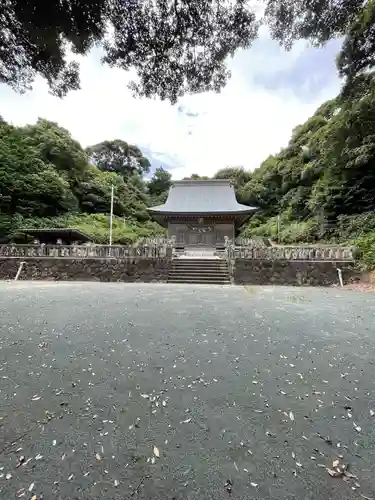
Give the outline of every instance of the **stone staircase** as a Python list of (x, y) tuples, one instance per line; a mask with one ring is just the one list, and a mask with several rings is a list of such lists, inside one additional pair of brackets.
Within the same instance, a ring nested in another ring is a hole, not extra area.
[(226, 260), (215, 258), (211, 259), (198, 257), (196, 258), (177, 258), (173, 260), (170, 272), (168, 278), (168, 283), (210, 284), (227, 285), (231, 284)]

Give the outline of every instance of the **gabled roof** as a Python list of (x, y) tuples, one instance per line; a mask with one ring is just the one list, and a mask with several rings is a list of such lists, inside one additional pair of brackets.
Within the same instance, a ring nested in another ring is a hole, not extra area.
[(65, 239), (73, 241), (83, 241), (85, 242), (94, 240), (91, 237), (79, 230), (71, 228), (42, 228), (40, 229), (20, 229), (16, 232), (22, 234), (27, 234), (35, 237), (39, 239), (49, 239), (52, 237), (55, 239)]
[(237, 202), (233, 186), (229, 180), (223, 180), (191, 180), (175, 181), (170, 188), (167, 200), (165, 204), (147, 209), (151, 214), (160, 215), (187, 214), (236, 214), (243, 215), (252, 213), (256, 208), (243, 205)]

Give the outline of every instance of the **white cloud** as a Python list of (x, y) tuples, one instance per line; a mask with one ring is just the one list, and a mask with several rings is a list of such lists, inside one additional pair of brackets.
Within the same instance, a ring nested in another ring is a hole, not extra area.
[(231, 63), (232, 78), (221, 94), (209, 93), (185, 97), (175, 106), (156, 100), (133, 98), (127, 87), (130, 76), (122, 71), (100, 65), (98, 52), (93, 52), (81, 62), (82, 90), (71, 93), (62, 101), (50, 95), (44, 82), (38, 80), (33, 91), (21, 96), (6, 87), (0, 87), (2, 102), (1, 114), (8, 121), (18, 124), (33, 123), (39, 116), (54, 121), (70, 130), (73, 136), (85, 146), (107, 139), (120, 138), (132, 142), (155, 153), (159, 160), (165, 158), (169, 164), (173, 161), (173, 176), (177, 178), (194, 173), (210, 175), (220, 168), (229, 165), (242, 165), (250, 169), (257, 167), (261, 161), (287, 143), (293, 127), (307, 119), (321, 102), (335, 95), (338, 89), (337, 81), (321, 91), (313, 102), (303, 102), (286, 88), (282, 93), (266, 89), (254, 84), (249, 76), (261, 67), (262, 73), (292, 66), (294, 61), (303, 53), (304, 45), (298, 44), (291, 53), (285, 53), (273, 47), (272, 54), (263, 47), (270, 41), (262, 38), (253, 49), (239, 53)]

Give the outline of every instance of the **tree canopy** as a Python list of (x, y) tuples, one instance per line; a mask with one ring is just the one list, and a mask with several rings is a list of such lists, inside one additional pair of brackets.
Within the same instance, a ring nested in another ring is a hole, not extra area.
[(229, 75), (226, 64), (228, 59), (237, 49), (249, 47), (257, 35), (259, 24), (267, 25), (273, 37), (289, 49), (295, 41), (301, 39), (309, 40), (315, 45), (323, 44), (333, 38), (344, 38), (342, 49), (338, 58), (338, 67), (341, 74), (347, 77), (347, 83), (350, 88), (357, 77), (373, 67), (375, 62), (375, 0), (334, 0), (327, 2), (320, 0), (264, 0), (265, 14), (258, 22), (254, 13), (254, 3), (249, 0), (142, 0), (92, 0), (88, 2), (80, 0), (31, 0), (24, 2), (17, 0), (3, 1), (0, 17), (0, 30), (3, 35), (0, 51), (0, 81), (20, 91), (30, 88), (37, 74), (46, 79), (53, 94), (62, 97), (70, 90), (79, 88), (79, 65), (69, 53), (84, 55), (95, 45), (103, 50), (103, 62), (126, 70), (135, 69), (136, 77), (130, 85), (136, 94), (149, 97), (155, 96), (175, 102), (183, 94), (222, 89)]
[(89, 1), (77, 0), (31, 0), (24, 2), (17, 0), (3, 2), (0, 17), (0, 30), (3, 34), (0, 52), (0, 82), (5, 82), (20, 90), (29, 88), (37, 74), (46, 79), (53, 93), (61, 97), (70, 90), (79, 88), (79, 68), (77, 62), (68, 60), (69, 50), (76, 54), (86, 54), (95, 44), (100, 45), (104, 52), (103, 61), (126, 70), (133, 68), (138, 76), (132, 83), (133, 90), (140, 95), (155, 96), (175, 102), (177, 98), (187, 92), (199, 92), (213, 89), (218, 90), (224, 85), (228, 76), (225, 61), (238, 48), (247, 47), (256, 35), (255, 15), (245, 0), (191, 0), (187, 2), (179, 0), (93, 0)]
[(161, 196), (162, 198), (161, 202), (167, 193), (171, 185), (171, 180), (172, 176), (170, 172), (167, 171), (161, 167), (157, 167), (151, 179), (148, 182), (147, 187), (148, 185), (148, 191), (152, 197), (153, 196), (157, 198)]
[(53, 94), (62, 97), (70, 90), (79, 89), (79, 65), (68, 53), (84, 55), (95, 45), (103, 50), (103, 62), (126, 70), (134, 69), (137, 76), (130, 85), (136, 94), (148, 97), (157, 96), (175, 103), (182, 94), (222, 89), (228, 78), (227, 60), (238, 48), (247, 48), (256, 37), (260, 23), (268, 26), (273, 37), (288, 49), (298, 39), (310, 40), (314, 45), (323, 44), (333, 38), (343, 38), (343, 44), (338, 59), (338, 67), (341, 75), (345, 76), (350, 88), (358, 76), (374, 67), (375, 59), (375, 0), (333, 0), (329, 2), (318, 0), (264, 0), (265, 14), (261, 21), (256, 20), (253, 3), (248, 0), (191, 0), (187, 2), (180, 0), (94, 0), (87, 2), (80, 0), (30, 0), (26, 3), (19, 0), (8, 0), (3, 3), (0, 15), (0, 29), (3, 34), (0, 52), (0, 81), (22, 91), (31, 87), (37, 74), (46, 79)]
[(126, 178), (136, 173), (140, 175), (149, 172), (150, 167), (150, 163), (148, 159), (144, 157), (141, 151), (137, 146), (128, 144), (128, 143), (122, 140), (113, 140), (111, 141), (105, 141), (90, 147), (86, 149), (90, 159), (98, 168), (104, 171), (117, 173)]

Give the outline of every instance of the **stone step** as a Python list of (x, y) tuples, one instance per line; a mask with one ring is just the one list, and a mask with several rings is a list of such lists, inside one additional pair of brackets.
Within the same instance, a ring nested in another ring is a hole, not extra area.
[(225, 263), (221, 264), (214, 264), (216, 265), (210, 264), (197, 263), (191, 264), (183, 263), (175, 264), (177, 263), (172, 263), (172, 267), (175, 268), (202, 268), (215, 268), (213, 269), (220, 268), (226, 268), (229, 266)]
[(220, 279), (214, 280), (212, 279), (208, 280), (196, 278), (197, 279), (188, 278), (180, 279), (176, 278), (172, 278), (167, 280), (168, 283), (172, 283), (178, 284), (176, 283), (185, 284), (183, 283), (190, 284), (208, 284), (227, 285), (231, 285), (231, 282), (228, 280)]
[(228, 266), (171, 266), (171, 269), (194, 269), (205, 270), (203, 269), (212, 270), (227, 270), (228, 268)]
[(182, 259), (177, 259), (173, 260), (168, 279), (168, 283), (179, 283), (202, 284), (211, 284), (230, 285), (231, 283), (229, 277), (227, 260), (202, 258), (196, 257), (198, 258)]
[(173, 259), (173, 262), (180, 263), (182, 262), (187, 263), (199, 263), (212, 264), (223, 263), (227, 263), (227, 260), (225, 259), (201, 259), (185, 258), (187, 259), (181, 258), (177, 258), (179, 259)]
[(206, 269), (211, 270), (227, 270), (228, 268), (228, 266), (171, 266), (171, 269), (197, 269), (202, 270)]
[(203, 271), (195, 270), (180, 270), (178, 271), (172, 270), (169, 272), (169, 276), (189, 276), (187, 275), (196, 276), (228, 276), (228, 272), (226, 271), (217, 271), (201, 270)]
[(185, 268), (183, 269), (174, 269), (172, 268), (169, 272), (174, 274), (178, 273), (182, 273), (184, 274), (188, 273), (199, 274), (199, 273), (204, 274), (228, 274), (228, 269), (194, 269), (196, 268), (190, 269)]
[(173, 259), (172, 262), (174, 263), (181, 264), (182, 262), (185, 264), (204, 264), (210, 266), (208, 265), (223, 264), (227, 264), (227, 261), (224, 259), (202, 259), (198, 260), (194, 259)]
[(195, 279), (214, 280), (229, 280), (229, 278), (227, 274), (218, 275), (202, 274), (170, 274), (167, 279), (192, 279), (197, 280)]

